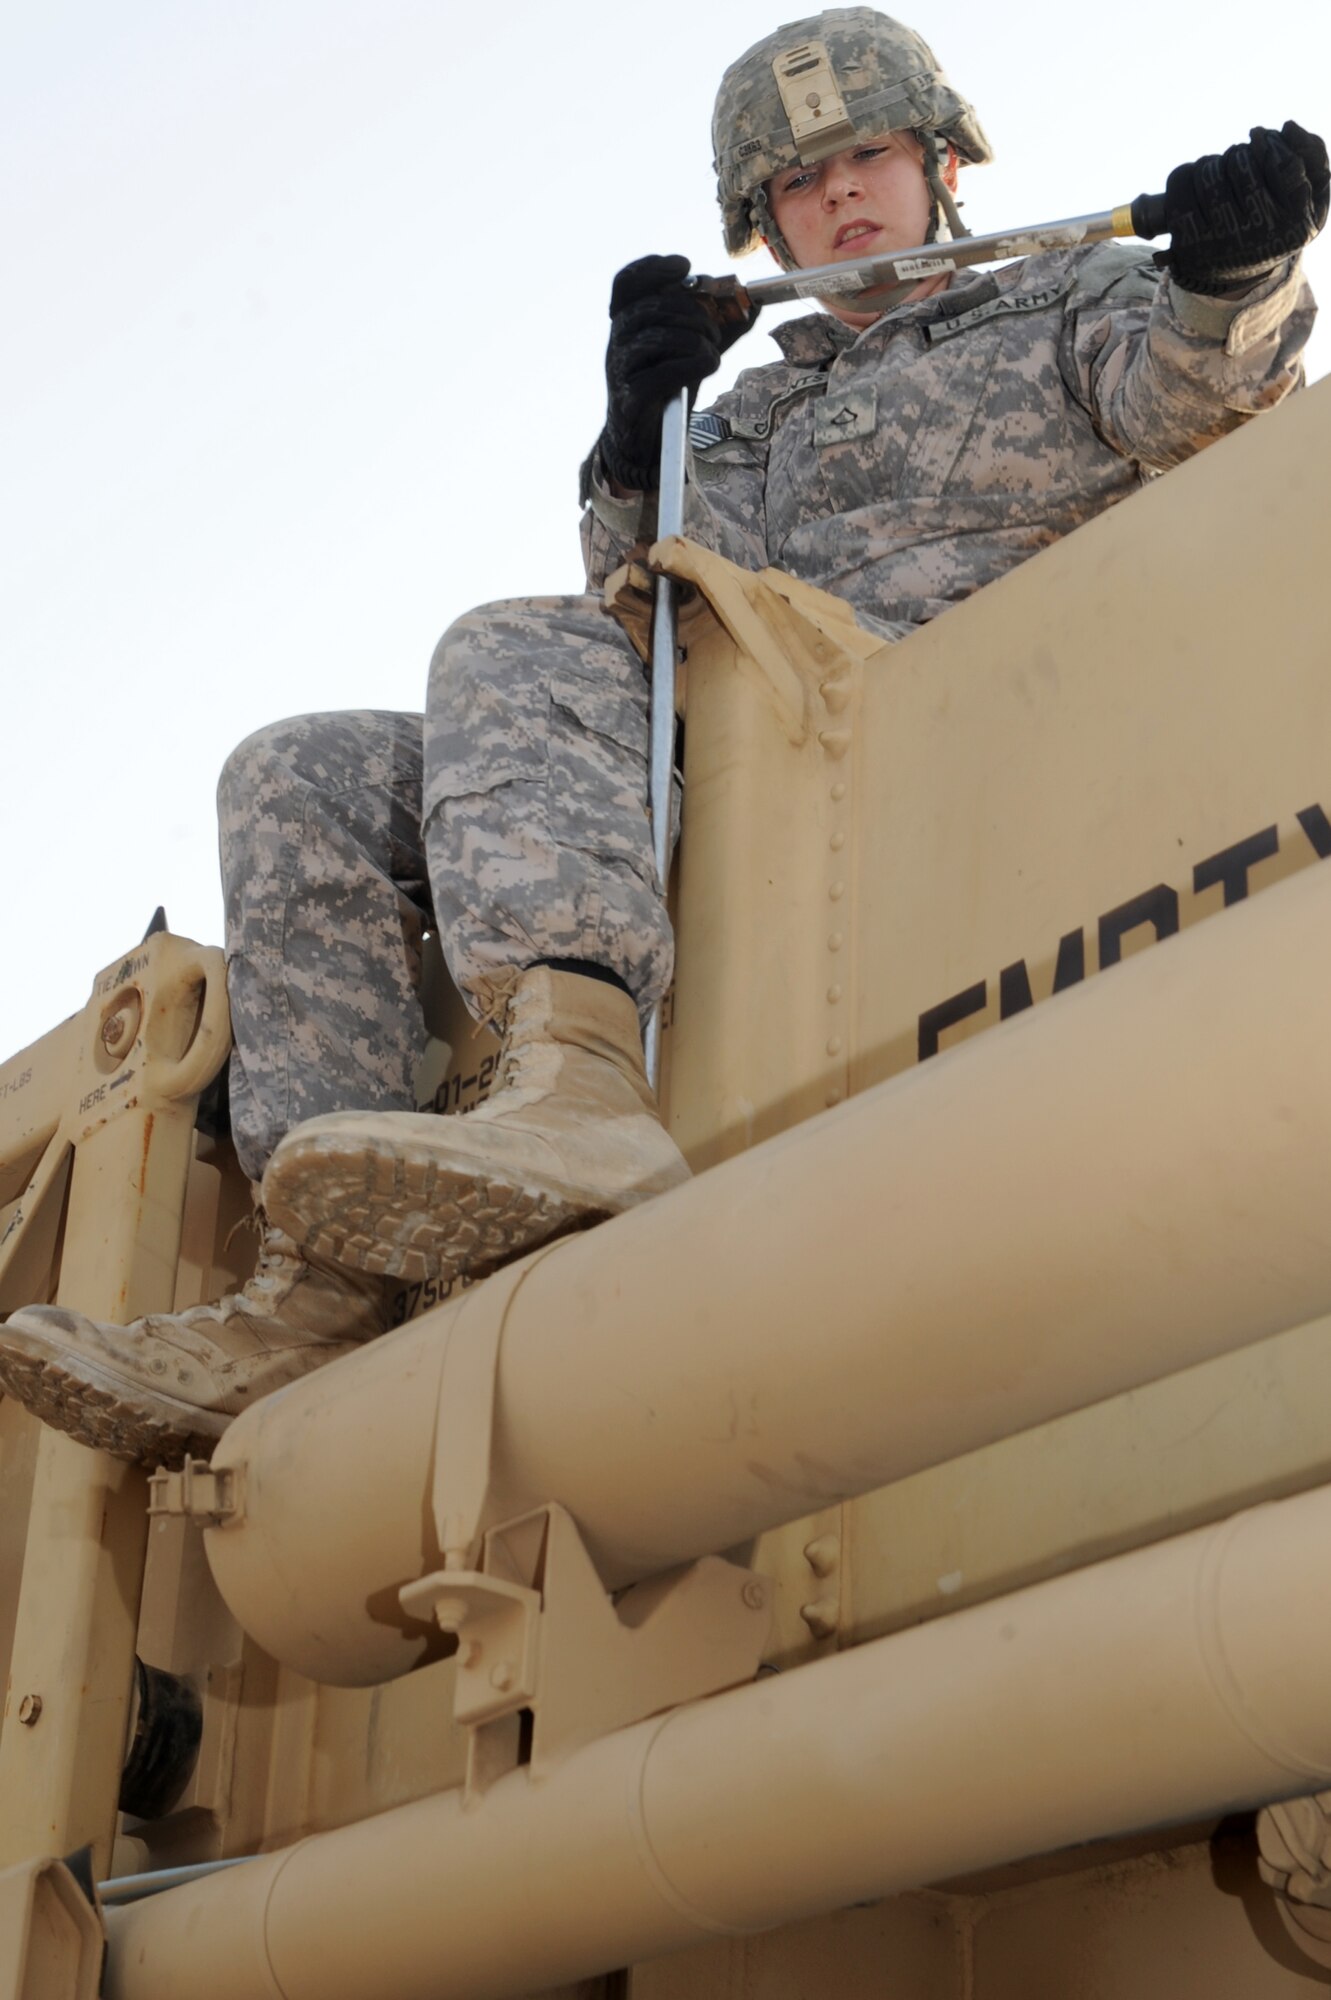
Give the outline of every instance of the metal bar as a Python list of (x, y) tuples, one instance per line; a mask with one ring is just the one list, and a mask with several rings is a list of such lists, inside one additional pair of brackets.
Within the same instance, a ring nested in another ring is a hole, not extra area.
[(941, 241), (754, 280), (741, 286), (733, 277), (699, 277), (692, 281), (698, 292), (723, 298), (741, 292), (753, 306), (786, 303), (808, 298), (852, 294), (917, 283), (932, 276), (952, 273), (979, 264), (1030, 255), (1049, 250), (1072, 248), (1135, 234), (1132, 204), (1088, 215), (949, 241)]
[[(664, 897), (669, 873), (675, 726), (675, 692), (677, 649), (677, 592), (671, 577), (657, 577), (653, 618), (649, 746), (649, 795), (655, 865)], [(662, 420), (661, 461), (658, 495), (658, 540), (682, 533), (689, 395), (685, 388), (668, 402)], [(659, 1089), (661, 1049), (661, 1002), (656, 1003), (644, 1034), (647, 1077), (654, 1091)]]
[(204, 1878), (214, 1873), (239, 1866), (256, 1856), (235, 1856), (115, 1878), (98, 1883), (97, 1892), (102, 1905), (109, 1906), (128, 1904)]

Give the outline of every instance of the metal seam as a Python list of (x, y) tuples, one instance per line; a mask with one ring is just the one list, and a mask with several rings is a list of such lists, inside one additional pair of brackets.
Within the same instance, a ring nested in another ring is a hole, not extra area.
[(1259, 1714), (1248, 1700), (1226, 1648), (1220, 1602), (1222, 1575), (1231, 1545), (1254, 1514), (1266, 1514), (1273, 1502), (1234, 1515), (1211, 1531), (1194, 1572), (1193, 1595), (1194, 1628), (1202, 1663), (1212, 1690), (1233, 1727), (1264, 1757), (1292, 1774), (1325, 1783), (1331, 1775), (1331, 1766), (1312, 1762), (1289, 1747), (1280, 1746), (1274, 1732), (1276, 1719)]
[(688, 1924), (709, 1935), (721, 1937), (741, 1937), (771, 1928), (768, 1924), (738, 1925), (711, 1917), (699, 1909), (673, 1884), (653, 1843), (648, 1825), (644, 1794), (649, 1760), (652, 1752), (664, 1731), (681, 1711), (676, 1710), (659, 1717), (643, 1745), (641, 1753), (627, 1773), (627, 1809), (636, 1853), (644, 1873), (662, 1901)]

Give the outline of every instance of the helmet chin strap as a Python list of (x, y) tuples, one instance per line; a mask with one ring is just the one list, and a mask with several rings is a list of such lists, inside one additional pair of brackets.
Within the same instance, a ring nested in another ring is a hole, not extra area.
[(936, 131), (918, 131), (915, 135), (922, 148), (924, 175), (931, 194), (931, 222), (927, 242), (938, 240), (946, 219), (946, 235), (951, 240), (957, 240), (971, 234), (962, 221), (957, 203), (946, 183), (947, 143)]
[(766, 186), (762, 184), (756, 190), (752, 198), (750, 211), (752, 222), (781, 268), (786, 271), (797, 269), (797, 264), (782, 234), (769, 205)]

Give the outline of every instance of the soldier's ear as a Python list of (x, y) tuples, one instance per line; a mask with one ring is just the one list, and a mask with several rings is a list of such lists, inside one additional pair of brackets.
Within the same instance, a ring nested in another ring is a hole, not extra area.
[(959, 157), (955, 146), (949, 143), (947, 149), (947, 159), (944, 167), (943, 176), (944, 183), (953, 194), (957, 191), (958, 182)]

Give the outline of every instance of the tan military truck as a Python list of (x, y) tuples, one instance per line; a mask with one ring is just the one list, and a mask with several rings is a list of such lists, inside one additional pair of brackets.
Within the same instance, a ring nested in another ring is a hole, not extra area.
[[(1321, 568), (1331, 497), (1331, 385), (1321, 386), (1156, 483), (897, 647), (880, 648), (833, 598), (671, 540), (655, 559), (697, 592), (686, 622), (687, 808), (674, 890), (679, 954), (662, 1089), (693, 1183), (442, 1301), (404, 1289), (400, 1329), (253, 1407), (212, 1457), (144, 1477), (0, 1405), (0, 1645), (9, 1661), (0, 1779), (0, 2000), (473, 2000), (542, 1993), (686, 2000), (1287, 2000), (1331, 1987), (1331, 1366), (1331, 701)], [(216, 1107), (228, 1034), (220, 953), (159, 933), (95, 976), (87, 1008), (0, 1068), (0, 1308), (53, 1298), (118, 1321), (215, 1294), (243, 1269), (245, 1197)], [(444, 988), (420, 1094), (449, 1115), (481, 1089), (488, 1046)]]

